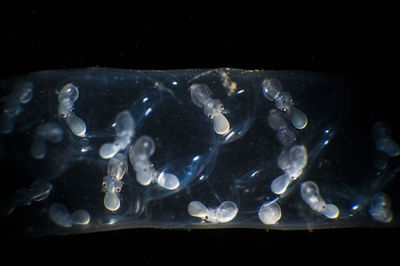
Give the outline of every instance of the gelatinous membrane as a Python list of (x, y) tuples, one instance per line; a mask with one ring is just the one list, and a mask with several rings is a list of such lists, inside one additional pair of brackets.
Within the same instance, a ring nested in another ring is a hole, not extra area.
[(0, 197), (1, 215), (1, 228), (9, 233), (37, 236), (108, 230), (131, 227), (179, 227), (184, 228), (235, 227), (301, 229), (359, 226), (398, 226), (399, 222), (397, 183), (390, 182), (399, 169), (399, 148), (396, 137), (390, 133), (390, 126), (382, 122), (369, 125), (369, 129), (357, 128), (352, 119), (365, 115), (362, 110), (353, 109), (341, 78), (333, 75), (300, 72), (254, 71), (230, 69), (155, 71), (143, 71), (91, 68), (86, 69), (39, 72), (6, 80), (1, 83), (0, 155), (1, 169), (15, 167), (18, 178), (13, 175), (3, 177), (3, 192)]

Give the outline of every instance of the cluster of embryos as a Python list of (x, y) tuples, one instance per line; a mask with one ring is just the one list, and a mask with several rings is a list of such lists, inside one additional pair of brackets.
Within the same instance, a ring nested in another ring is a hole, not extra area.
[(105, 191), (104, 204), (107, 209), (111, 211), (117, 211), (120, 207), (120, 203), (119, 192), (121, 191), (123, 184), (122, 179), (126, 173), (128, 168), (128, 165), (126, 156), (120, 153), (119, 153), (109, 160), (107, 170), (107, 176), (103, 177), (102, 190), (104, 193)]
[(6, 193), (0, 199), (0, 214), (4, 215), (5, 231), (14, 223), (19, 231), (34, 235), (61, 234), (148, 227), (172, 228), (228, 228), (295, 229), (334, 228), (362, 226), (385, 227), (398, 226), (398, 197), (393, 191), (399, 187), (385, 188), (400, 171), (400, 143), (385, 122), (374, 122), (365, 135), (364, 124), (353, 123), (353, 114), (363, 117), (364, 113), (353, 106), (341, 79), (315, 73), (222, 69), (208, 71), (203, 69), (148, 71), (91, 68), (77, 70), (49, 71), (34, 73), (17, 84), (15, 78), (0, 84), (7, 91), (0, 99), (0, 146), (1, 166), (13, 173), (4, 175)]
[(223, 135), (230, 131), (230, 124), (224, 114), (224, 106), (219, 99), (215, 99), (211, 98), (212, 92), (208, 86), (204, 84), (199, 84), (195, 83), (190, 86), (189, 90), (190, 90), (192, 102), (203, 109), (204, 114), (208, 116), (212, 120), (213, 124), (214, 131), (218, 134)]
[(77, 87), (71, 83), (67, 83), (69, 84), (64, 85), (60, 91), (58, 95), (58, 100), (59, 104), (58, 113), (60, 117), (64, 119), (74, 135), (81, 137), (84, 137), (86, 132), (86, 123), (79, 117), (75, 115), (74, 110), (74, 105), (77, 100), (79, 96), (79, 91)]
[(178, 188), (180, 183), (178, 178), (174, 174), (162, 172), (158, 172), (154, 167), (153, 163), (150, 161), (150, 157), (154, 154), (155, 150), (155, 144), (152, 138), (148, 136), (141, 136), (131, 147), (129, 151), (129, 157), (132, 165), (136, 174), (136, 179), (138, 183), (144, 186), (148, 186), (152, 183), (156, 183), (162, 187), (169, 190), (173, 190)]

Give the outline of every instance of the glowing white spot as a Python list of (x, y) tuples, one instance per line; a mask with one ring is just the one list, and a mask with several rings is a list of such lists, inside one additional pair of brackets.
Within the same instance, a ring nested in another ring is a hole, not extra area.
[(240, 90), (235, 94), (241, 94), (246, 91), (244, 90)]
[(172, 84), (172, 85), (176, 86), (178, 84), (177, 81), (173, 81)]
[(199, 180), (203, 180), (205, 177), (205, 175), (201, 175), (203, 176), (200, 176)]
[(200, 156), (195, 156), (192, 161), (197, 161), (199, 158), (200, 160)]
[(325, 140), (323, 144), (326, 145), (329, 143), (329, 140)]
[(147, 109), (145, 113), (145, 116), (147, 116), (152, 112), (152, 108), (151, 107)]
[(148, 100), (148, 98), (146, 97), (144, 98), (143, 99), (143, 103), (146, 103)]
[(253, 177), (259, 173), (260, 171), (261, 170), (257, 170), (251, 174), (251, 177)]

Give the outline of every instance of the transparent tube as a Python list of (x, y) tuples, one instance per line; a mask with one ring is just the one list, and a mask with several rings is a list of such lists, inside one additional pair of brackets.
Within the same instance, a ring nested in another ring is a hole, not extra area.
[[(3, 177), (3, 192), (0, 196), (2, 230), (12, 234), (37, 236), (145, 227), (180, 228), (252, 228), (297, 229), (352, 227), (362, 226), (377, 227), (399, 226), (398, 183), (391, 181), (399, 169), (399, 147), (387, 124), (379, 121), (370, 125), (368, 130), (357, 128), (353, 120), (362, 115), (362, 110), (354, 110), (342, 78), (334, 75), (300, 72), (272, 71), (253, 71), (233, 69), (149, 71), (90, 68), (86, 69), (46, 71), (8, 79), (1, 82), (0, 156), (1, 168), (10, 170)], [(29, 84), (20, 89), (19, 84)]]

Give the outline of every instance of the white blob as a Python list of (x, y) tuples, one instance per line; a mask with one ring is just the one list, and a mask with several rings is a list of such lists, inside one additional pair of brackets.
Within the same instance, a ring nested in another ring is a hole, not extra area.
[(277, 177), (272, 181), (271, 186), (271, 191), (274, 193), (279, 195), (284, 193), (287, 189), (292, 180), (289, 175), (285, 173)]
[(53, 143), (57, 143), (61, 141), (63, 138), (63, 133), (64, 133), (61, 127), (58, 123), (52, 122), (48, 122), (40, 125), (37, 128), (36, 134), (40, 137), (45, 140)]
[(179, 187), (179, 181), (178, 179), (175, 175), (167, 173), (162, 172), (158, 175), (157, 182), (158, 184), (163, 187), (170, 190), (173, 190)]
[(148, 186), (153, 180), (152, 171), (148, 170), (144, 171), (143, 170), (139, 170), (137, 171), (136, 172), (136, 178), (137, 182), (144, 186)]
[(46, 141), (39, 137), (35, 137), (31, 145), (30, 152), (31, 156), (35, 159), (42, 159), (46, 156), (47, 150), (47, 146)]
[(225, 201), (221, 203), (221, 205), (217, 208), (216, 213), (216, 219), (218, 223), (226, 223), (234, 219), (236, 216), (238, 212), (238, 210), (237, 206), (234, 202), (230, 201)]
[(262, 83), (263, 93), (266, 98), (271, 101), (275, 101), (278, 97), (280, 94), (282, 90), (282, 86), (279, 80), (275, 79), (265, 79)]
[(204, 218), (205, 217), (208, 215), (209, 211), (205, 205), (198, 201), (193, 201), (189, 203), (188, 208), (188, 214), (194, 217)]
[(303, 129), (307, 126), (308, 122), (308, 118), (307, 117), (302, 111), (297, 108), (293, 106), (289, 108), (290, 112), (290, 115), (289, 113), (290, 120), (293, 126), (298, 129)]
[(3, 134), (8, 134), (12, 133), (14, 126), (14, 118), (6, 113), (2, 113), (0, 117), (0, 132)]
[(119, 153), (114, 156), (114, 157), (110, 159), (108, 163), (107, 174), (109, 176), (115, 177), (115, 179), (120, 180), (121, 180), (127, 171), (128, 165), (127, 161), (126, 156), (120, 153)]
[(323, 213), (327, 218), (334, 219), (338, 217), (339, 215), (339, 210), (336, 205), (330, 204), (326, 204), (326, 207), (324, 211), (323, 212)]
[(104, 159), (108, 159), (114, 157), (118, 152), (119, 151), (113, 143), (106, 143), (102, 145), (99, 150), (99, 155)]
[(218, 113), (213, 119), (213, 125), (214, 131), (218, 134), (222, 135), (227, 133), (229, 131), (230, 127), (229, 121), (226, 118), (222, 113)]
[(77, 136), (82, 137), (85, 135), (86, 131), (86, 124), (82, 119), (77, 116), (73, 114), (71, 114), (66, 120), (66, 122), (73, 133), (74, 134)]
[(104, 200), (104, 204), (107, 209), (111, 211), (115, 211), (119, 209), (120, 207), (120, 201), (119, 197), (117, 193), (111, 191), (107, 191), (105, 194)]
[(259, 219), (265, 224), (269, 225), (270, 224), (275, 224), (280, 220), (281, 216), (281, 209), (279, 205), (275, 202), (265, 202), (260, 208), (258, 214)]
[(59, 203), (53, 203), (50, 208), (49, 211), (49, 217), (52, 222), (61, 227), (71, 227), (72, 225), (72, 220), (70, 216), (70, 214), (64, 205)]
[(71, 222), (74, 224), (80, 225), (84, 225), (89, 224), (91, 218), (89, 212), (85, 210), (81, 209), (82, 210), (78, 210), (72, 213), (70, 217), (71, 217)]

